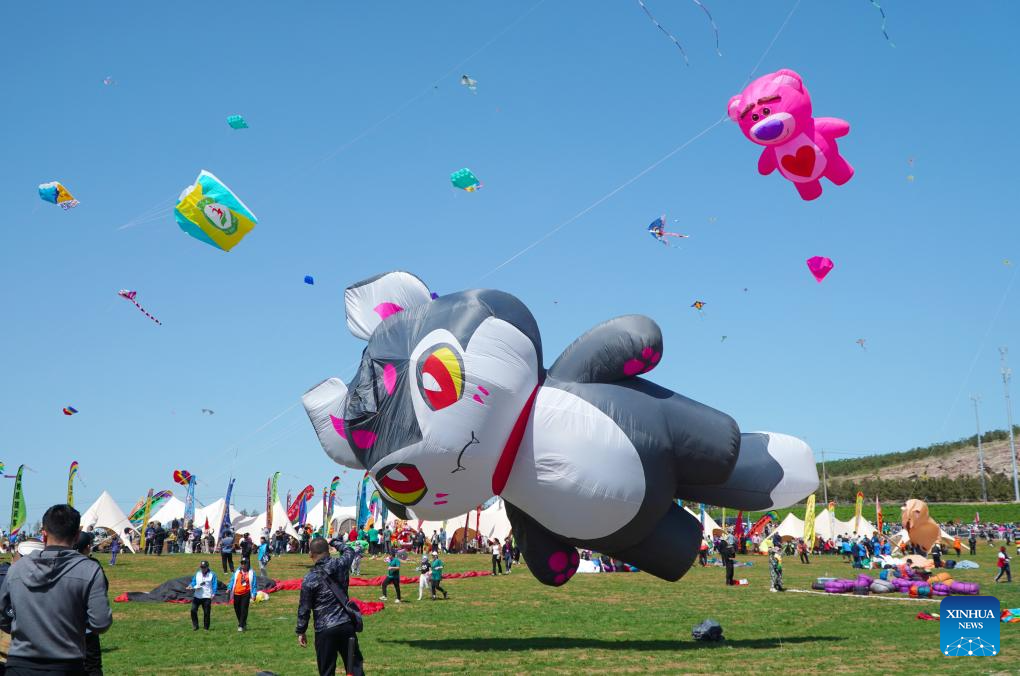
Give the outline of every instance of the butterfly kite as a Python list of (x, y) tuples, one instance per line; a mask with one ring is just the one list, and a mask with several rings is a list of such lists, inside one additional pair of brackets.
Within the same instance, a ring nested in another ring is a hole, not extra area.
[(692, 303), (690, 307), (696, 309), (701, 312), (703, 308), (706, 304), (706, 302), (699, 300), (697, 300)]
[(162, 325), (161, 321), (146, 311), (136, 300), (137, 291), (123, 289), (118, 292), (119, 296), (131, 302), (144, 314), (158, 325)]
[(666, 218), (664, 214), (650, 224), (647, 229), (648, 233), (657, 241), (666, 246), (671, 246), (665, 237), (681, 238), (687, 238), (690, 236), (678, 233), (670, 232), (665, 231), (666, 223)]

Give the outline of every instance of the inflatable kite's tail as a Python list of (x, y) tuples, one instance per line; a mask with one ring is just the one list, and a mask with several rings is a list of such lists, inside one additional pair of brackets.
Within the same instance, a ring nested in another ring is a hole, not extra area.
[(679, 486), (676, 494), (687, 500), (751, 511), (779, 508), (795, 504), (814, 492), (818, 486), (818, 476), (811, 448), (802, 440), (783, 434), (763, 432), (741, 434), (740, 450), (736, 466), (730, 476), (724, 483), (714, 486)]

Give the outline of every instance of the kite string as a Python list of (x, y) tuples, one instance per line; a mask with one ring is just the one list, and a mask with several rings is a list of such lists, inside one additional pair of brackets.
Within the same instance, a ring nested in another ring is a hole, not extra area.
[(715, 38), (715, 50), (718, 56), (722, 56), (719, 41), (719, 30), (711, 14), (706, 6), (699, 0), (692, 0), (695, 4), (701, 8), (708, 18), (714, 32)]
[(996, 325), (1016, 280), (1020, 267), (1014, 271), (997, 307), (996, 311), (990, 320), (985, 332), (971, 361), (970, 365), (957, 393), (944, 419), (940, 429), (939, 438), (943, 438), (948, 421), (955, 409), (971, 377), (977, 362), (991, 333)]
[(881, 6), (876, 0), (870, 0), (871, 3), (880, 13), (882, 20), (880, 29), (883, 35), (891, 47), (895, 48), (895, 45), (890, 38), (886, 30), (886, 20), (887, 18), (883, 8)]
[(379, 120), (367, 127), (348, 141), (319, 159), (295, 169), (285, 176), (285, 181), (319, 166), (332, 159), (419, 100), (428, 95), (444, 80), (478, 55), (515, 27), (543, 4), (547, 0), (539, 0), (525, 12), (498, 32), (481, 46), (444, 73), (438, 78), (432, 81), (426, 89), (406, 101)]
[[(727, 114), (720, 118), (620, 185), (590, 205), (559, 224), (538, 239), (533, 242), (481, 276), (477, 281), (480, 281), (490, 276), (551, 237), (563, 228), (577, 220), (650, 172), (728, 119)], [(747, 84), (770, 52), (785, 29), (793, 15), (799, 7), (801, 0), (797, 0), (766, 48), (755, 64), (741, 88)]]
[(652, 14), (645, 4), (643, 0), (637, 0), (640, 7), (657, 28), (671, 40), (679, 50), (685, 62), (685, 64), (689, 66), (689, 59), (683, 47), (676, 37), (667, 30)]

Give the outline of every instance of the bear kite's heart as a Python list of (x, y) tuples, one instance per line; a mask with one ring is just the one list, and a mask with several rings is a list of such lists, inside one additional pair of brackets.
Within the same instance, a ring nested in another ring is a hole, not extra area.
[(814, 149), (811, 145), (800, 146), (795, 155), (787, 155), (781, 158), (782, 167), (791, 174), (802, 177), (809, 177), (813, 170), (816, 158)]

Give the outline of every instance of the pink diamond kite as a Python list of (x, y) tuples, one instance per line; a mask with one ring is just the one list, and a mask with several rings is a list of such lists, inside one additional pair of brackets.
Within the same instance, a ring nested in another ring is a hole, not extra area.
[(819, 284), (824, 279), (834, 267), (833, 261), (827, 257), (816, 256), (809, 258), (806, 262), (811, 273)]

